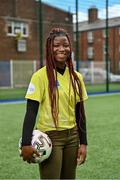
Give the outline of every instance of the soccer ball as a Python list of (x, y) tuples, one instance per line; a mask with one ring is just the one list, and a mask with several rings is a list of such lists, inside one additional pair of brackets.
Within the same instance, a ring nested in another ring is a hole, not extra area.
[[(31, 145), (35, 148), (40, 155), (40, 157), (39, 157), (34, 154), (33, 155), (33, 162), (36, 163), (40, 163), (49, 157), (51, 153), (52, 149), (52, 144), (51, 140), (46, 133), (44, 133), (38, 130), (33, 130)], [(19, 143), (19, 152), (21, 156), (21, 151), (22, 145), (21, 147), (22, 142), (22, 138), (20, 138)]]

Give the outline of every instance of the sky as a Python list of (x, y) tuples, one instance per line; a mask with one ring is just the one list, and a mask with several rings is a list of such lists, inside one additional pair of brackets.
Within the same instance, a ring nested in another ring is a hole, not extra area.
[[(106, 1), (104, 0), (78, 0), (79, 17), (79, 21), (83, 21), (87, 20), (88, 15), (87, 14), (88, 8), (93, 7), (93, 6), (97, 8), (98, 8), (99, 12), (98, 13), (98, 17), (102, 19), (104, 19), (106, 14)], [(41, 1), (48, 4), (59, 8), (72, 13), (75, 13), (76, 8), (75, 4), (76, 0), (43, 0)], [(120, 0), (108, 0), (108, 8), (109, 6), (108, 10), (109, 18), (116, 17), (120, 17)], [(75, 16), (73, 16), (73, 20), (75, 23)]]

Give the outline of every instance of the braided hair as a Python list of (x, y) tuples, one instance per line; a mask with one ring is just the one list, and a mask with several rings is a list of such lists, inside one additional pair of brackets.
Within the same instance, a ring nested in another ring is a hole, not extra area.
[(46, 66), (48, 81), (49, 95), (51, 106), (51, 111), (55, 127), (57, 128), (58, 124), (59, 105), (58, 101), (59, 99), (59, 95), (57, 85), (56, 83), (57, 79), (57, 74), (55, 60), (54, 61), (53, 46), (54, 38), (60, 36), (66, 36), (68, 40), (70, 48), (70, 53), (66, 60), (66, 64), (69, 70), (70, 78), (72, 85), (74, 93), (75, 99), (76, 101), (76, 94), (78, 94), (80, 98), (81, 101), (82, 99), (82, 93), (81, 84), (79, 79), (75, 71), (74, 70), (72, 60), (72, 55), (71, 57), (72, 50), (71, 43), (69, 35), (65, 29), (61, 28), (53, 28), (50, 32), (48, 38), (47, 36), (46, 45)]

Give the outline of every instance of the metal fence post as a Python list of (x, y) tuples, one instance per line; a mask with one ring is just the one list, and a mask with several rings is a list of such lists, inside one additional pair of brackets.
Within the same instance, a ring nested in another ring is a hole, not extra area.
[(109, 30), (108, 23), (108, 0), (106, 0), (106, 44), (105, 48), (106, 46), (105, 51), (106, 51), (105, 55), (106, 69), (106, 92), (109, 92), (109, 74), (108, 70), (109, 70), (108, 66), (109, 56), (109, 52), (108, 45), (109, 47), (109, 43), (108, 39), (109, 41), (108, 36), (109, 36), (108, 33), (108, 28)]
[(79, 35), (78, 22), (78, 0), (76, 0), (76, 68), (78, 72), (79, 70)]
[(42, 4), (41, 0), (39, 0), (39, 6), (38, 4), (39, 9), (38, 7), (39, 11), (39, 43), (40, 53), (39, 51), (40, 55), (40, 67), (43, 67), (43, 21), (42, 17), (43, 19), (42, 14)]

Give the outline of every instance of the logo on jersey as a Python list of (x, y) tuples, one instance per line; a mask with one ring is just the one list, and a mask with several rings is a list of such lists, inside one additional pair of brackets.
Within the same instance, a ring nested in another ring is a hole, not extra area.
[(56, 86), (59, 87), (60, 85), (58, 79), (56, 82)]
[(34, 93), (35, 89), (35, 85), (32, 83), (30, 83), (27, 91), (27, 94), (31, 94)]

